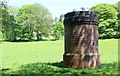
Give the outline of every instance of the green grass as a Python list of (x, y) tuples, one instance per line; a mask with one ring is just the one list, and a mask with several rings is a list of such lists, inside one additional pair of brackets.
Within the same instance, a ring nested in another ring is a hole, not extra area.
[(104, 63), (117, 62), (118, 60), (118, 39), (107, 39), (105, 40), (99, 40), (99, 51), (101, 59), (101, 62)]
[(84, 73), (91, 74), (89, 73), (104, 74), (104, 73), (111, 74), (111, 73), (115, 74), (117, 73), (117, 69), (118, 55), (118, 39), (107, 39), (105, 40), (99, 40), (99, 50), (101, 61), (101, 67), (97, 69), (82, 69), (68, 68), (63, 68), (63, 64), (61, 62), (63, 58), (64, 48), (64, 42), (63, 40), (55, 41), (48, 41), (30, 42), (4, 42), (2, 45), (2, 66), (0, 67), (4, 68), (3, 71), (3, 73), (45, 73), (52, 74), (57, 73), (73, 74)]
[(4, 42), (2, 45), (2, 59), (3, 67), (7, 67), (5, 68), (12, 67), (17, 67), (15, 66), (20, 65), (28, 63), (43, 62), (53, 62), (62, 61), (62, 57), (64, 50), (63, 41), (42, 41), (38, 42)]

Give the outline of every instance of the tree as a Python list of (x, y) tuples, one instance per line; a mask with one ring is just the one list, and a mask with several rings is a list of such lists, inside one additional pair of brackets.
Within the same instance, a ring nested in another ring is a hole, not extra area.
[(49, 35), (50, 37), (52, 22), (52, 16), (48, 9), (39, 4), (34, 4), (32, 5), (26, 5), (19, 9), (19, 10), (16, 17), (17, 21), (20, 26), (20, 35), (21, 33), (20, 38), (24, 40), (26, 39), (31, 40), (32, 40), (33, 36), (32, 37), (34, 31), (35, 33), (36, 31), (37, 37), (36, 35), (37, 39), (38, 40), (39, 40), (41, 35), (44, 36), (48, 37)]
[(117, 32), (116, 38), (120, 38), (120, 30), (119, 32), (120, 26), (120, 1), (119, 1), (114, 4), (112, 5), (115, 7), (118, 12), (117, 18), (118, 16), (117, 23), (117, 27), (119, 27), (115, 29)]
[(114, 6), (113, 5), (105, 4), (97, 4), (97, 5), (92, 7), (90, 10), (96, 13), (98, 16), (100, 22), (99, 25), (99, 30), (98, 28), (99, 32), (99, 37), (102, 38), (109, 38), (116, 37), (118, 31), (116, 29), (118, 28), (117, 21), (118, 16), (117, 18), (118, 13)]
[(0, 43), (2, 40), (2, 7), (0, 2)]
[(118, 12), (118, 27), (117, 32), (118, 30), (117, 37), (118, 38), (120, 38), (120, 30), (119, 32), (120, 28), (120, 0), (119, 3), (118, 1), (116, 5)]
[(16, 23), (14, 22), (16, 22), (14, 18), (14, 16), (9, 14), (8, 9), (9, 6), (8, 6), (6, 1), (1, 1), (0, 4), (0, 8), (2, 12), (1, 19), (1, 23), (2, 21), (1, 25), (2, 29), (1, 29), (3, 36), (5, 40), (13, 41), (16, 40), (16, 35), (15, 37), (16, 31)]
[(58, 21), (54, 20), (56, 21), (54, 25), (53, 26), (53, 38), (54, 36), (55, 40), (58, 40), (63, 37), (64, 33), (64, 26), (62, 22), (60, 21)]
[(64, 15), (60, 15), (60, 17), (59, 21), (63, 23), (64, 17)]
[(8, 6), (8, 12), (9, 12), (11, 16), (12, 14), (15, 18), (18, 10), (18, 8), (10, 6), (9, 8)]

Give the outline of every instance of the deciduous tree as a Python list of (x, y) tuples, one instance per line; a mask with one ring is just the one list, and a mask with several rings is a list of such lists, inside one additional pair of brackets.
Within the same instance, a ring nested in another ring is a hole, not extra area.
[(16, 40), (16, 31), (17, 25), (16, 27), (16, 22), (13, 15), (10, 15), (9, 10), (8, 12), (8, 7), (10, 6), (8, 6), (6, 1), (1, 1), (0, 4), (0, 8), (2, 13), (1, 14), (1, 19), (0, 17), (1, 22), (2, 23), (0, 23), (2, 28), (1, 29), (4, 39), (7, 40), (12, 41)]
[(100, 22), (99, 25), (99, 37), (102, 38), (111, 38), (116, 37), (116, 36), (118, 32), (116, 29), (118, 28), (117, 22), (118, 16), (117, 18), (118, 13), (114, 6), (109, 4), (97, 4), (97, 5), (92, 7), (91, 10), (91, 11), (95, 12), (98, 16)]
[(21, 37), (22, 39), (26, 39), (31, 40), (33, 36), (32, 36), (34, 31), (35, 32), (37, 33), (37, 41), (38, 39), (39, 41), (40, 36), (38, 36), (39, 35), (46, 36), (50, 36), (52, 23), (52, 16), (48, 9), (39, 4), (35, 4), (31, 5), (26, 5), (19, 9), (19, 10), (16, 17), (17, 19), (18, 24), (20, 25), (20, 29)]

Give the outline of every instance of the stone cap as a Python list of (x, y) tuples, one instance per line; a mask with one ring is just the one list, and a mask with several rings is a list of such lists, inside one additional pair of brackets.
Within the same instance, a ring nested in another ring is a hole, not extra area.
[(92, 24), (93, 23), (98, 24), (99, 22), (99, 21), (96, 14), (94, 12), (88, 11), (72, 11), (74, 12), (69, 12), (66, 14), (65, 14), (64, 18), (65, 16), (64, 22), (71, 22), (69, 23), (75, 22), (79, 22), (87, 24), (87, 23), (91, 23)]

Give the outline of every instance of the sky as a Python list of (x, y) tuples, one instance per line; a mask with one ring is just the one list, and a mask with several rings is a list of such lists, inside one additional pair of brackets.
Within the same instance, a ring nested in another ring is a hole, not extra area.
[(75, 9), (78, 11), (79, 10), (80, 12), (81, 8), (80, 10), (81, 7), (89, 8), (96, 5), (97, 4), (105, 3), (110, 4), (114, 4), (119, 1), (120, 1), (120, 0), (9, 0), (8, 4), (11, 6), (18, 7), (19, 8), (23, 6), (24, 5), (38, 3), (49, 9), (49, 10), (51, 13), (54, 19), (56, 16), (58, 18), (61, 14), (65, 14), (69, 12), (72, 12), (74, 8)]

